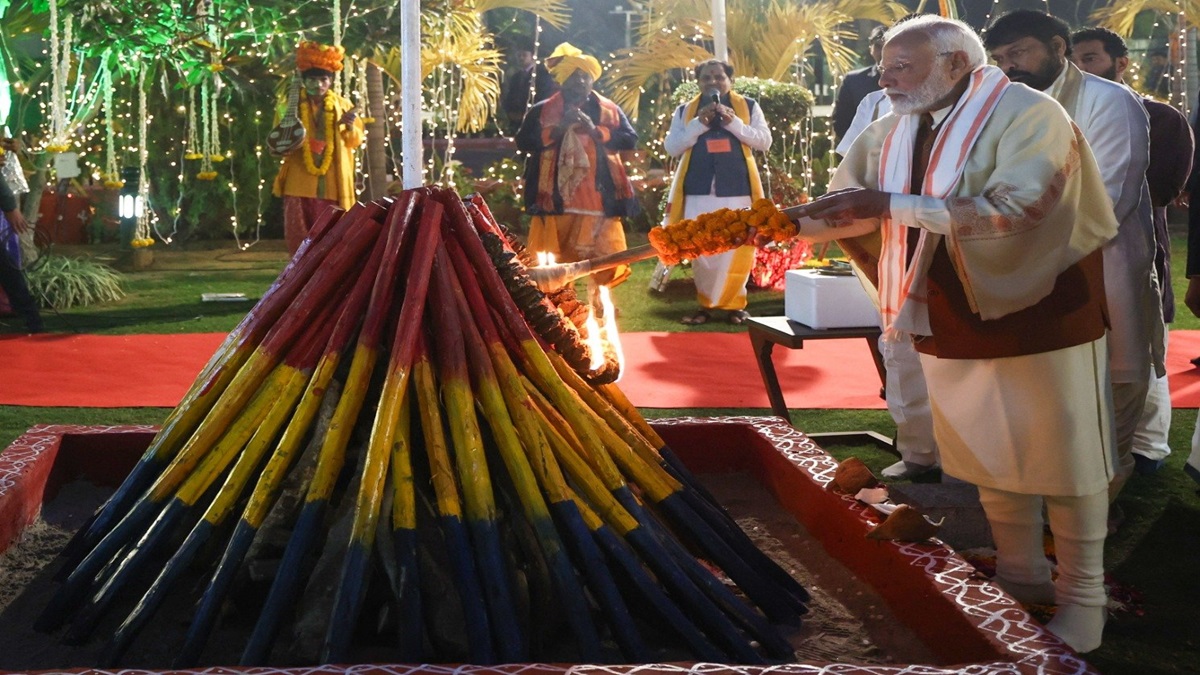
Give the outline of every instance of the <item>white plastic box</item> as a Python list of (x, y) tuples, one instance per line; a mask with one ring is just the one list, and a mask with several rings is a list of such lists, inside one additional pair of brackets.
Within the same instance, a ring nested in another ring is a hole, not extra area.
[(878, 309), (857, 277), (853, 275), (842, 276), (823, 274), (811, 269), (787, 271), (785, 281), (785, 315), (789, 319), (817, 329), (877, 326), (880, 320)]

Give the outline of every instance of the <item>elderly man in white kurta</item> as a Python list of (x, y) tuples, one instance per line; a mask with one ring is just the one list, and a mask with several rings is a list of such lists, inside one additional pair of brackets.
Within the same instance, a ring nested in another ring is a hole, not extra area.
[(1005, 70), (1009, 78), (1050, 94), (1063, 106), (1084, 135), (1104, 175), (1105, 189), (1120, 225), (1117, 238), (1104, 248), (1105, 285), (1112, 327), (1108, 336), (1118, 456), (1117, 473), (1109, 488), (1112, 501), (1136, 468), (1132, 452), (1135, 434), (1146, 403), (1152, 369), (1159, 376), (1165, 374), (1162, 310), (1153, 264), (1155, 251), (1152, 206), (1145, 177), (1149, 159), (1149, 118), (1138, 96), (1122, 85), (1081, 71), (1067, 59), (1070, 54), (1069, 28), (1064, 22), (1041, 11), (1019, 9), (999, 17), (986, 32), (985, 44), (997, 66)]
[[(878, 228), (882, 241), (878, 270), (881, 311), (889, 334), (912, 334), (926, 376), (944, 472), (977, 485), (997, 549), (997, 581), (1014, 595), (1052, 593), (1059, 608), (1047, 628), (1080, 652), (1100, 645), (1104, 622), (1103, 547), (1106, 534), (1107, 488), (1113, 472), (1111, 392), (1109, 388), (1102, 247), (1117, 234), (1113, 208), (1102, 198), (1103, 180), (1092, 153), (1062, 108), (1048, 96), (1009, 81), (999, 69), (986, 65), (983, 47), (973, 30), (961, 22), (925, 15), (893, 27), (886, 37), (881, 79), (895, 112), (875, 122), (855, 141), (833, 178), (830, 193), (803, 208), (799, 231), (814, 241), (862, 235)], [(1058, 578), (1052, 585), (1042, 545), (1042, 505), (1047, 512), (1058, 556)]]
[[(694, 71), (701, 93), (695, 98), (679, 106), (673, 114), (664, 147), (668, 154), (679, 159), (671, 186), (663, 225), (667, 225), (724, 208), (734, 209), (747, 208), (764, 194), (753, 151), (767, 152), (772, 142), (770, 129), (758, 103), (733, 91), (733, 67), (716, 59), (697, 64)], [(741, 324), (746, 318), (746, 283), (754, 264), (755, 248), (744, 246), (735, 250), (693, 259), (692, 266), (699, 310), (682, 318), (683, 323), (693, 325), (708, 322), (712, 310), (727, 310), (730, 322)]]

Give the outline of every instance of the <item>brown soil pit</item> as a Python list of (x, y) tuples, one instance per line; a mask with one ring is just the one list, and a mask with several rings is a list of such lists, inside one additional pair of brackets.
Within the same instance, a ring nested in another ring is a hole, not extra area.
[[(702, 475), (702, 483), (730, 512), (758, 546), (805, 585), (814, 596), (800, 628), (787, 630), (799, 662), (835, 662), (865, 664), (902, 663), (931, 663), (937, 661), (914, 634), (895, 618), (875, 592), (825, 553), (820, 543), (779, 507), (778, 503), (747, 473)], [(32, 625), (59, 584), (53, 579), (59, 553), (75, 531), (112, 490), (76, 480), (64, 486), (55, 498), (44, 504), (42, 515), (0, 559), (0, 670), (38, 670), (95, 666), (102, 656), (105, 640), (95, 638), (81, 645), (63, 645), (61, 633), (47, 634), (34, 631)], [(187, 627), (192, 594), (182, 585), (121, 660), (124, 667), (167, 669)], [(205, 659), (214, 665), (235, 663), (245, 634), (226, 628), (226, 636), (214, 635)], [(107, 619), (97, 633), (102, 636), (116, 627)]]

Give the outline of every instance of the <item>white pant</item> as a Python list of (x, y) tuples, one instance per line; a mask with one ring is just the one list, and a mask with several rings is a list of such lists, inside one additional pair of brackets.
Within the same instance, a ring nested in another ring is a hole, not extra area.
[[(1143, 412), (1135, 430), (1132, 441), (1132, 452), (1152, 460), (1162, 460), (1172, 452), (1167, 442), (1172, 413), (1169, 386), (1167, 376), (1156, 377), (1152, 370), (1149, 388)], [(1168, 331), (1164, 330), (1164, 352), (1166, 345)]]
[(1026, 586), (1034, 586), (1051, 582), (1051, 570), (1043, 542), (1042, 504), (1045, 504), (1054, 541), (1058, 575), (1054, 585), (1056, 604), (1103, 608), (1107, 602), (1103, 581), (1103, 552), (1107, 529), (1108, 500), (1106, 492), (1078, 497), (1029, 495), (980, 486), (980, 500), (991, 528), (996, 550), (996, 577), (1002, 584), (1007, 581)]
[(1112, 382), (1113, 402), (1113, 415), (1115, 430), (1115, 444), (1117, 452), (1116, 469), (1109, 487), (1110, 501), (1115, 499), (1136, 468), (1132, 452), (1135, 433), (1146, 405), (1149, 380), (1139, 382)]
[(934, 437), (932, 413), (924, 374), (910, 335), (905, 334), (901, 340), (887, 341), (881, 336), (877, 342), (886, 370), (885, 390), (887, 407), (897, 427), (895, 446), (903, 461), (926, 466), (939, 464), (938, 448)]
[(1191, 443), (1191, 451), (1186, 463), (1190, 465), (1197, 470), (1200, 470), (1200, 414), (1198, 414), (1196, 423)]

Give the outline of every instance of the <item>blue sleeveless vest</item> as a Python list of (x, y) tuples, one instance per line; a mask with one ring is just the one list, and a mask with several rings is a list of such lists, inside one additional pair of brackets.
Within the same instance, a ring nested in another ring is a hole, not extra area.
[[(741, 142), (732, 133), (721, 127), (711, 128), (701, 135), (692, 148), (686, 176), (684, 177), (683, 194), (688, 195), (708, 195), (711, 191), (714, 175), (720, 177), (716, 182), (716, 196), (723, 197), (745, 196), (750, 195), (750, 180)], [(729, 152), (709, 152), (709, 143), (720, 145), (728, 142)], [(751, 99), (746, 99), (752, 114), (756, 102)], [(722, 98), (722, 104), (729, 106), (729, 96)]]

